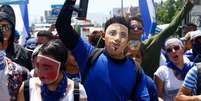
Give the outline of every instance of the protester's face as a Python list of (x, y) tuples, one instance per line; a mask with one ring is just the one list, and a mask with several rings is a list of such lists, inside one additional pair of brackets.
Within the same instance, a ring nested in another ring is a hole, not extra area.
[(170, 59), (170, 61), (177, 65), (177, 64), (181, 64), (179, 63), (183, 62), (183, 57), (184, 49), (180, 46), (176, 44), (172, 43), (170, 44), (166, 47), (166, 51), (169, 59)]
[(197, 30), (195, 29), (197, 28), (193, 26), (190, 26), (186, 27), (182, 29), (183, 35), (184, 36), (189, 32)]
[(11, 35), (11, 24), (6, 20), (1, 20), (0, 23), (0, 38), (1, 36), (0, 41), (1, 39), (0, 44), (0, 50), (3, 50), (7, 48), (8, 46), (8, 41)]
[(45, 84), (50, 84), (55, 82), (58, 78), (58, 76), (60, 72), (59, 73), (60, 69), (60, 65), (61, 63), (53, 58), (51, 57), (40, 54), (37, 57), (36, 72), (41, 81)]
[(194, 26), (189, 26), (188, 30), (189, 28), (189, 32), (192, 31), (196, 31), (196, 27)]
[(133, 58), (139, 63), (141, 64), (142, 60), (141, 52), (140, 49), (140, 45), (141, 45), (139, 41), (131, 40), (128, 42), (128, 48), (127, 55)]
[(113, 56), (111, 55), (118, 55), (122, 54), (123, 56), (126, 46), (127, 48), (128, 40), (128, 28), (124, 25), (118, 23), (114, 23), (114, 24), (109, 25), (107, 29), (106, 28), (105, 38), (104, 36), (105, 42), (105, 46), (106, 50), (109, 54), (109, 55)]
[(132, 35), (134, 37), (135, 36), (140, 37), (143, 33), (143, 26), (141, 22), (135, 20), (131, 20), (130, 23), (131, 27), (132, 27), (130, 31), (130, 33), (131, 33), (129, 37), (131, 37), (132, 40)]
[(185, 36), (189, 31), (190, 30), (186, 27), (182, 29), (183, 36)]
[(48, 38), (44, 36), (37, 36), (37, 44), (43, 44), (48, 42)]
[(191, 40), (185, 40), (184, 43), (186, 49), (188, 50), (192, 49), (192, 45)]

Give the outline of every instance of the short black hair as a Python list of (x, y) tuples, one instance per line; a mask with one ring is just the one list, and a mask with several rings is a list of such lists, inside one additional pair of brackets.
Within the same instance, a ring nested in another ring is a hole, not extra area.
[(37, 34), (37, 36), (41, 36), (52, 37), (53, 36), (52, 32), (48, 31), (44, 31), (46, 30), (42, 31), (39, 31)]
[(42, 46), (39, 50), (39, 54), (50, 56), (51, 56), (56, 60), (60, 62), (61, 62), (61, 66), (60, 70), (64, 71), (65, 69), (65, 65), (68, 55), (68, 50), (62, 42), (61, 40), (57, 39), (56, 40), (52, 40), (48, 42), (43, 45)]
[(103, 33), (104, 32), (95, 30), (88, 36), (89, 38), (89, 40), (88, 40), (90, 44), (91, 44), (96, 47), (100, 48), (104, 48), (105, 44), (103, 38)]
[(133, 17), (129, 17), (129, 23), (133, 20), (135, 20), (141, 23), (142, 25), (143, 26), (144, 26), (143, 22), (144, 21), (139, 18), (140, 17), (135, 16), (131, 16)]
[(189, 22), (191, 23), (187, 23), (186, 26), (189, 27), (193, 27), (194, 32), (196, 29), (197, 31), (197, 25), (193, 23)]
[(129, 23), (127, 19), (123, 17), (119, 16), (115, 16), (111, 18), (106, 21), (104, 31), (106, 31), (107, 27), (112, 24), (114, 23), (118, 23), (124, 25), (129, 29), (130, 29)]
[(188, 26), (192, 26), (197, 27), (197, 25), (195, 25), (195, 24), (190, 22), (190, 23), (185, 24)]

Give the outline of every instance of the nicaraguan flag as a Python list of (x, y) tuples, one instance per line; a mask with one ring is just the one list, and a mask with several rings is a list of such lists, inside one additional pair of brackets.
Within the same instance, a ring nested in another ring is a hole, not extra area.
[(18, 31), (20, 35), (19, 44), (23, 46), (25, 45), (26, 40), (29, 36), (29, 26), (28, 11), (27, 4), (22, 4), (18, 5), (13, 5), (14, 11), (15, 11), (16, 19), (16, 31)]
[(156, 17), (155, 10), (153, 2), (153, 0), (139, 0), (139, 5), (142, 21), (143, 19), (144, 27), (144, 33), (142, 37), (143, 40), (148, 38), (150, 35), (154, 33), (156, 25)]

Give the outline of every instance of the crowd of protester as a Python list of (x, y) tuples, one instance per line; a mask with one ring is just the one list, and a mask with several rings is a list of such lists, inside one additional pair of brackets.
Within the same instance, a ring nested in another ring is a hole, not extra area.
[[(73, 11), (72, 7), (75, 5), (75, 0), (65, 0), (64, 4), (59, 14), (55, 24), (52, 25), (48, 31), (38, 31), (36, 38), (30, 38), (24, 47), (17, 44), (19, 37), (15, 29), (15, 14), (13, 8), (8, 5), (2, 5), (0, 8), (0, 101), (88, 101), (161, 101), (201, 101), (201, 31), (197, 29), (196, 25), (192, 23), (188, 23), (182, 26), (182, 37), (175, 36), (174, 34), (184, 18), (188, 15), (194, 4), (193, 0), (186, 0), (184, 6), (171, 22), (168, 27), (146, 40), (142, 41), (141, 37), (144, 32), (144, 28), (143, 21), (138, 17), (133, 17), (127, 18), (115, 16), (107, 20), (104, 26), (104, 30), (95, 30), (88, 35), (88, 40), (83, 39), (71, 24), (71, 19)], [(55, 37), (52, 32), (56, 30), (57, 34)]]

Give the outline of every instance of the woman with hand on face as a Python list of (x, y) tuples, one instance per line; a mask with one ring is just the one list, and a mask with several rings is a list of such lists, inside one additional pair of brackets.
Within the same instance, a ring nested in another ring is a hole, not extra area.
[(154, 74), (154, 78), (157, 86), (158, 92), (158, 94), (161, 99), (161, 100), (168, 101), (174, 101), (177, 93), (182, 84), (187, 73), (192, 66), (193, 68), (193, 63), (191, 62), (185, 62), (183, 57), (184, 53), (184, 46), (180, 40), (176, 38), (169, 38), (165, 43), (165, 49), (168, 59), (167, 63), (164, 65), (160, 66)]
[[(65, 63), (68, 56), (68, 52), (63, 44), (60, 40), (55, 40), (47, 43), (42, 46), (39, 50), (39, 52), (37, 56), (36, 67), (36, 72), (38, 77), (31, 78), (29, 81), (29, 100), (32, 101), (74, 101), (73, 98), (74, 98), (73, 94), (74, 88), (74, 83), (72, 80), (68, 79), (67, 75), (65, 73)], [(80, 100), (78, 101), (85, 101), (87, 100), (87, 96), (83, 86), (79, 83), (79, 92)], [(24, 101), (24, 84), (26, 83), (23, 83), (19, 91), (18, 97), (18, 101)]]

